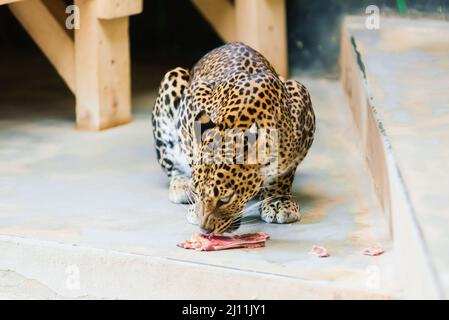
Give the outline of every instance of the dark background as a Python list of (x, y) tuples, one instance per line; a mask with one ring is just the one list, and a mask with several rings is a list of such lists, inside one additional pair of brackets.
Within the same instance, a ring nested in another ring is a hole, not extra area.
[[(449, 20), (449, 0), (404, 0), (408, 10), (399, 12), (398, 0), (287, 0), (288, 41), (290, 70), (294, 73), (306, 72), (318, 75), (329, 74), (334, 74), (338, 71), (337, 64), (337, 59), (339, 52), (339, 36), (341, 19), (344, 14), (365, 14), (365, 8), (369, 5), (378, 5), (383, 15), (403, 15), (411, 17), (423, 17), (430, 16), (435, 18)], [(146, 0), (144, 4), (145, 8), (142, 14), (131, 17), (130, 24), (132, 57), (134, 62), (146, 62), (169, 66), (192, 66), (203, 54), (223, 43), (189, 0)], [(10, 13), (6, 6), (1, 6), (0, 11), (0, 53), (20, 50), (38, 55), (42, 54)]]

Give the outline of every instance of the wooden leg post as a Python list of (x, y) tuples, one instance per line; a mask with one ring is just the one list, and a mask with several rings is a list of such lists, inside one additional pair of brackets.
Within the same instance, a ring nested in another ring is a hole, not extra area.
[(252, 47), (262, 53), (271, 63), (279, 74), (285, 77), (289, 76), (288, 75), (287, 38), (286, 31), (286, 19), (285, 0), (235, 0), (233, 5), (229, 0), (192, 0), (193, 3), (222, 39), (224, 42), (240, 41)]
[(236, 10), (237, 39), (253, 47), (262, 53), (270, 62), (281, 76), (288, 77), (288, 71), (287, 43), (286, 26), (285, 0), (235, 0)]
[(128, 27), (128, 16), (107, 20), (99, 19), (97, 15), (97, 3), (93, 0), (74, 0), (80, 11), (80, 28), (75, 30), (76, 89), (76, 119), (77, 127), (81, 129), (94, 130), (104, 129), (131, 121), (131, 96), (130, 73), (130, 61)]

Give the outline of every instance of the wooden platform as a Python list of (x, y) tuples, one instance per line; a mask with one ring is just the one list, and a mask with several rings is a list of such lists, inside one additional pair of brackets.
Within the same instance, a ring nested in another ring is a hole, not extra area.
[[(76, 97), (76, 123), (78, 128), (88, 130), (100, 130), (116, 126), (131, 121), (131, 91), (128, 22), (129, 16), (141, 13), (143, 9), (143, 0), (75, 0), (72, 5), (67, 6), (63, 0), (0, 0), (0, 5), (8, 5), (14, 15), (55, 68), (66, 84)], [(251, 46), (266, 56), (281, 76), (288, 75), (285, 6), (285, 0), (237, 0), (233, 3), (227, 0), (192, 0), (192, 2), (225, 42), (241, 41)]]
[(11, 11), (26, 31), (43, 52), (76, 97), (76, 122), (78, 129), (99, 130), (129, 122), (131, 118), (131, 99), (130, 62), (128, 28), (128, 17), (141, 12), (143, 8), (143, 0), (75, 0), (73, 6), (68, 6), (61, 0), (0, 0), (0, 5), (8, 5)]

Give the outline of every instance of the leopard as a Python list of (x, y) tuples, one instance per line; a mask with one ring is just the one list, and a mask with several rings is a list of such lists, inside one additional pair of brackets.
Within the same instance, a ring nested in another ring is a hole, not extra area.
[[(284, 79), (261, 53), (241, 42), (231, 42), (214, 49), (206, 54), (190, 69), (179, 67), (170, 70), (163, 76), (151, 115), (151, 122), (157, 161), (168, 179), (168, 197), (171, 202), (190, 205), (187, 216), (187, 220), (198, 225), (204, 233), (220, 234), (238, 229), (242, 220), (242, 214), (250, 200), (258, 198), (260, 218), (267, 223), (287, 224), (300, 221), (301, 213), (299, 205), (292, 195), (292, 186), (297, 169), (307, 154), (313, 142), (316, 128), (316, 121), (309, 90), (298, 81)], [(259, 161), (249, 161), (250, 151), (256, 145), (265, 146), (271, 156)], [(215, 155), (214, 150), (228, 150), (228, 157), (223, 161), (224, 151)], [(245, 133), (243, 139), (237, 139), (237, 135), (241, 132)], [(264, 129), (265, 135), (259, 134)]]

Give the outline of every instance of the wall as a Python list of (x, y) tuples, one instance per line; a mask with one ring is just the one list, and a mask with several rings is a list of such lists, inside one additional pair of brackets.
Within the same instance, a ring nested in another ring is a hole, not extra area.
[(365, 14), (366, 7), (370, 5), (377, 5), (380, 9), (381, 14), (390, 15), (401, 15), (415, 17), (430, 17), (449, 20), (449, 0), (403, 0), (399, 1), (391, 0), (293, 0), (287, 0), (288, 41), (289, 49), (289, 64), (292, 72), (306, 72), (315, 74), (334, 73), (338, 71), (337, 59), (340, 51), (340, 24), (345, 14)]

